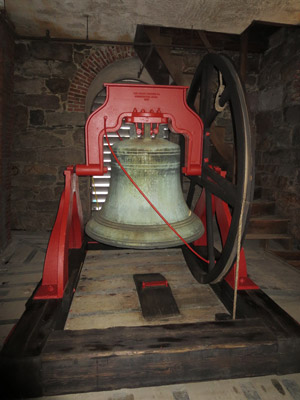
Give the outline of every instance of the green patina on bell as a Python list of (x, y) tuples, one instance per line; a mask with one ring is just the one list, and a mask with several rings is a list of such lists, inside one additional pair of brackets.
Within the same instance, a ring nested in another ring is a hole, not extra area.
[[(114, 152), (125, 169), (140, 188), (165, 218), (182, 237), (188, 242), (194, 241), (204, 233), (204, 228), (199, 218), (188, 209), (182, 193), (180, 181), (180, 149), (178, 145), (158, 137), (150, 137), (150, 125), (145, 123), (145, 136), (139, 138), (135, 135), (128, 140), (118, 142), (113, 146)], [(157, 214), (133, 185), (112, 156), (111, 177), (111, 183), (107, 198), (101, 210), (94, 213), (86, 226), (86, 233), (92, 238), (103, 243), (118, 247), (147, 249), (156, 248), (174, 247), (182, 244), (182, 242)]]

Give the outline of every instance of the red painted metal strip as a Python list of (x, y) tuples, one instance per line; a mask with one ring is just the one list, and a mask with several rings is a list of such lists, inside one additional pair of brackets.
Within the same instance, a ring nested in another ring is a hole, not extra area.
[(168, 281), (166, 280), (162, 281), (150, 281), (146, 282), (144, 280), (142, 283), (142, 287), (143, 289), (147, 287), (154, 287), (161, 286), (168, 287)]

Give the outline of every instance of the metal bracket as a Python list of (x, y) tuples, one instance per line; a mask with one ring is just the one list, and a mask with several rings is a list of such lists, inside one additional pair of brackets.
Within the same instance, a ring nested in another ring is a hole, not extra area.
[[(181, 171), (187, 175), (200, 175), (202, 164), (203, 124), (199, 116), (192, 110), (188, 106), (186, 102), (186, 93), (187, 87), (178, 86), (139, 85), (131, 84), (105, 84), (107, 91), (106, 101), (101, 107), (91, 114), (86, 123), (85, 131), (86, 151), (86, 165), (76, 165), (76, 175), (102, 175), (106, 172), (103, 161), (104, 118), (106, 121), (106, 128), (108, 132), (116, 132), (121, 126), (123, 119), (130, 121), (144, 123), (158, 123), (167, 121), (172, 132), (184, 135), (186, 143), (185, 165)], [(159, 109), (159, 116), (153, 110)]]

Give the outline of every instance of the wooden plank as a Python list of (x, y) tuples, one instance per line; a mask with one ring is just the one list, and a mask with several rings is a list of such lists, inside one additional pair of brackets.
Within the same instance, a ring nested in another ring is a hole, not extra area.
[(252, 202), (251, 207), (251, 216), (261, 216), (265, 214), (273, 214), (275, 210), (275, 202), (273, 201), (260, 200), (256, 200)]
[(207, 37), (206, 32), (202, 30), (199, 30), (197, 31), (200, 38), (206, 49), (209, 53), (213, 52), (213, 47)]
[(258, 232), (260, 233), (246, 233), (246, 237), (244, 238), (251, 240), (255, 240), (262, 239), (266, 240), (266, 239), (270, 240), (274, 240), (278, 239), (283, 240), (288, 240), (292, 239), (292, 236), (288, 234), (280, 233), (262, 233)]
[(259, 217), (251, 218), (247, 230), (248, 234), (286, 234), (288, 230), (288, 224), (289, 220), (287, 219), (280, 218), (273, 216), (263, 216)]
[(117, 389), (123, 387), (133, 387), (194, 381), (256, 375), (272, 373), (276, 369), (277, 361), (276, 349), (277, 345), (274, 337), (261, 321), (256, 320), (246, 321), (237, 321), (196, 324), (170, 325), (148, 327), (126, 328), (114, 328), (98, 331), (70, 331), (54, 332), (50, 336), (42, 355), (43, 381), (44, 393), (49, 395), (82, 391)]
[[(224, 308), (208, 286), (199, 285), (188, 269), (183, 258), (181, 249), (170, 249), (143, 251), (134, 250), (88, 251), (66, 325), (66, 329), (81, 329), (86, 326), (93, 328), (101, 328), (115, 326), (146, 325), (142, 315), (134, 282), (133, 275), (143, 273), (159, 273), (163, 274), (171, 286), (173, 294), (182, 314), (178, 319), (185, 322), (192, 322), (208, 320), (214, 320), (215, 314), (225, 312)], [(164, 317), (162, 323), (174, 322), (174, 317)], [(208, 312), (211, 306), (211, 313)]]
[(152, 26), (144, 26), (144, 30), (151, 41), (154, 47), (169, 73), (172, 78), (177, 85), (189, 86), (191, 81), (191, 77), (183, 74), (182, 72), (183, 68), (183, 58), (175, 55), (171, 53), (171, 48), (165, 47), (165, 45), (171, 44), (172, 38), (160, 35), (160, 28)]
[[(132, 279), (133, 274), (126, 274), (122, 275), (117, 273), (114, 275), (102, 276), (95, 277), (91, 279), (88, 273), (83, 275), (78, 285), (75, 297), (75, 301), (77, 296), (81, 296), (89, 294), (104, 293), (110, 293), (113, 291), (124, 292), (132, 290), (135, 288), (134, 283)], [(157, 269), (152, 270), (156, 273), (160, 272), (163, 273), (170, 282), (173, 288), (188, 287), (186, 286), (194, 287), (198, 287), (199, 283), (194, 279), (188, 271), (185, 273), (168, 272)], [(133, 270), (135, 273), (140, 271)], [(152, 272), (150, 269), (148, 272)]]
[(294, 260), (300, 261), (300, 251), (294, 250), (286, 251), (288, 250), (275, 250), (271, 249), (268, 251), (275, 255), (284, 259), (287, 261)]
[(18, 300), (10, 302), (0, 302), (0, 322), (1, 320), (10, 319), (19, 319), (22, 315), (25, 310), (25, 306), (24, 299), (18, 301)]
[[(73, 295), (73, 288), (76, 283), (80, 268), (79, 262), (83, 249), (71, 251), (69, 256), (70, 270), (70, 276), (65, 290), (63, 299), (55, 299), (34, 301), (31, 297), (26, 304), (26, 308), (14, 331), (9, 340), (3, 349), (1, 355), (19, 356), (37, 354), (43, 346), (51, 330), (56, 328), (61, 324), (65, 322), (60, 320), (66, 319), (65, 310), (70, 305)], [(77, 257), (77, 262), (73, 260), (74, 253)], [(19, 302), (24, 309), (24, 302)], [(15, 308), (15, 302), (11, 305)], [(12, 316), (12, 311), (8, 314)]]
[[(108, 312), (119, 312), (127, 310), (132, 311), (139, 310), (139, 306), (138, 295), (135, 289), (129, 291), (127, 290), (123, 292), (110, 291), (110, 293), (98, 293), (81, 296), (82, 295), (77, 295), (72, 304), (70, 312), (70, 315), (83, 312), (93, 312), (97, 311)], [(173, 293), (180, 308), (199, 307), (208, 308), (208, 307), (220, 305), (220, 303), (216, 296), (214, 295), (209, 287), (202, 287), (199, 285), (192, 288), (190, 286), (173, 289)]]
[(27, 274), (32, 273), (37, 273), (39, 272), (41, 274), (43, 270), (43, 263), (30, 263), (30, 267), (24, 264), (10, 264), (4, 265), (0, 267), (0, 275), (2, 280), (2, 276), (6, 274), (9, 275)]
[(153, 273), (161, 271), (168, 272), (177, 272), (184, 274), (189, 272), (185, 264), (181, 260), (178, 262), (174, 261), (170, 262), (166, 262), (161, 264), (158, 262), (146, 264), (144, 263), (128, 263), (124, 260), (120, 258), (119, 264), (113, 265), (103, 265), (99, 262), (95, 266), (85, 263), (82, 272), (82, 276), (91, 279), (96, 279), (101, 276), (102, 277), (110, 276), (112, 277), (116, 277), (128, 275), (132, 275), (138, 273), (142, 273), (146, 272)]
[(74, 315), (70, 314), (66, 323), (65, 329), (70, 330), (79, 330), (84, 329), (88, 326), (94, 329), (104, 329), (113, 327), (124, 326), (131, 327), (129, 326), (163, 325), (173, 323), (192, 323), (210, 321), (215, 320), (215, 314), (226, 311), (219, 304), (218, 306), (206, 307), (202, 307), (180, 308), (180, 315), (175, 316), (152, 321), (146, 320), (143, 317), (141, 311), (129, 311), (125, 310), (124, 312), (116, 313), (115, 312), (109, 313), (103, 313), (99, 312)]
[(31, 283), (29, 284), (17, 286), (5, 285), (4, 287), (0, 287), (0, 301), (4, 301), (8, 299), (15, 300), (19, 300), (20, 298), (24, 298), (28, 299), (31, 295), (36, 286), (36, 283)]
[(293, 318), (299, 323), (300, 323), (300, 306), (299, 308), (300, 300), (300, 293), (299, 289), (297, 290), (276, 290), (268, 289), (264, 291), (268, 296), (274, 300), (276, 304), (280, 305), (281, 308), (287, 312)]
[[(266, 343), (273, 344), (275, 337), (265, 325), (261, 319), (255, 318), (244, 320), (219, 321), (191, 324), (181, 324), (155, 325), (151, 327), (137, 327), (133, 329), (129, 327), (112, 328), (101, 330), (95, 330), (91, 329), (72, 331), (53, 331), (50, 335), (43, 351), (43, 360), (49, 360), (72, 359), (76, 353), (85, 355), (89, 353), (97, 357), (103, 357), (127, 354), (125, 355), (143, 354), (156, 352), (168, 353), (217, 348), (228, 345), (232, 348), (245, 347), (245, 341), (249, 341), (253, 340), (253, 343)], [(66, 351), (67, 343), (70, 348)], [(168, 342), (168, 345), (161, 345)]]
[(32, 246), (25, 243), (23, 243), (18, 245), (16, 250), (10, 259), (9, 262), (12, 263), (22, 264), (26, 259), (33, 249), (33, 247)]
[[(84, 277), (80, 282), (77, 289), (76, 296), (85, 296), (91, 294), (109, 294), (113, 292), (116, 293), (125, 293), (136, 289), (132, 282), (132, 278), (133, 274), (123, 275), (119, 274), (117, 278), (111, 275), (107, 276), (94, 278), (90, 280)], [(197, 286), (196, 282), (191, 281), (190, 276), (186, 275), (182, 275), (178, 273), (159, 271), (160, 272), (164, 272), (172, 281), (172, 283), (176, 288), (190, 286)], [(182, 277), (182, 280), (179, 278)]]
[[(139, 57), (143, 64), (143, 68), (144, 66), (153, 80), (155, 84), (165, 85), (169, 85), (169, 75), (168, 71), (162, 61), (156, 49), (152, 46), (149, 38), (145, 32), (143, 25), (137, 25), (135, 37), (134, 42), (135, 43), (134, 48)], [(147, 46), (139, 46), (138, 43), (149, 43), (149, 47)]]
[(27, 283), (34, 282), (38, 283), (40, 280), (42, 276), (42, 271), (38, 271), (40, 272), (32, 272), (19, 274), (15, 273), (11, 274), (1, 274), (1, 278), (2, 284), (3, 286), (5, 284), (7, 286), (11, 284), (15, 285), (18, 284), (25, 284)]
[(110, 251), (88, 251), (86, 257), (85, 261), (85, 265), (90, 265), (94, 263), (98, 265), (108, 266), (119, 265), (120, 258), (126, 260), (126, 264), (138, 265), (140, 264), (163, 263), (169, 263), (173, 261), (177, 262), (185, 260), (181, 256), (181, 249), (175, 249), (166, 251), (158, 250), (125, 250), (121, 249), (117, 251), (112, 250)]
[[(93, 328), (101, 328), (120, 325), (134, 325), (145, 324), (140, 311), (137, 294), (134, 287), (132, 289), (124, 291), (114, 290), (104, 293), (87, 294), (83, 296), (77, 293), (73, 301), (66, 325), (66, 329), (81, 329), (86, 326)], [(213, 320), (216, 313), (224, 313), (225, 309), (218, 299), (212, 293), (210, 287), (197, 284), (193, 286), (180, 287), (174, 288), (172, 285), (174, 296), (182, 314), (180, 318), (181, 322), (192, 322), (209, 320)], [(130, 280), (133, 282), (132, 276)]]
[(146, 319), (160, 318), (174, 316), (180, 313), (168, 282), (164, 276), (160, 274), (135, 274), (133, 277), (136, 287), (140, 303), (143, 316)]
[(288, 263), (294, 267), (298, 269), (300, 269), (300, 260), (287, 260)]

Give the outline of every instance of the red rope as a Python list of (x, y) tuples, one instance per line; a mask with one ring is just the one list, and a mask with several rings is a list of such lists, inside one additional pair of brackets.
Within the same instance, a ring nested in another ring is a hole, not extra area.
[(105, 136), (110, 150), (113, 156), (120, 167), (127, 177), (139, 192), (149, 204), (158, 215), (165, 223), (177, 236), (189, 249), (191, 251), (200, 259), (205, 262), (209, 264), (209, 261), (204, 258), (197, 253), (185, 240), (172, 226), (164, 217), (158, 210), (150, 200), (143, 192), (131, 177), (118, 159), (116, 155), (113, 150), (108, 138), (106, 130), (106, 120), (104, 124), (105, 128)]
[[(116, 131), (117, 134), (120, 140), (123, 141), (123, 139), (120, 135), (118, 131)], [(106, 131), (105, 129), (105, 133), (106, 135)]]

